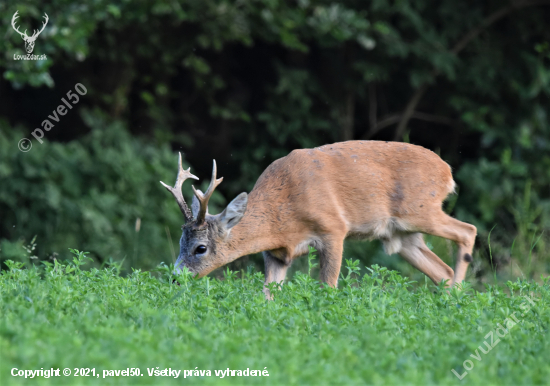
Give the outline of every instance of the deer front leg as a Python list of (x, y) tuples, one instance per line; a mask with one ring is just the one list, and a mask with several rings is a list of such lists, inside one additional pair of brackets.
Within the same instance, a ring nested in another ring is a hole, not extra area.
[(265, 268), (265, 277), (264, 292), (267, 300), (272, 300), (273, 297), (266, 285), (273, 282), (282, 283), (286, 276), (287, 271), (290, 266), (290, 263), (287, 264), (275, 257), (274, 257), (272, 253), (268, 251), (263, 252)]
[(323, 239), (321, 251), (319, 251), (320, 267), (320, 281), (327, 283), (331, 287), (337, 287), (339, 274), (340, 272), (342, 260), (344, 237), (331, 236)]

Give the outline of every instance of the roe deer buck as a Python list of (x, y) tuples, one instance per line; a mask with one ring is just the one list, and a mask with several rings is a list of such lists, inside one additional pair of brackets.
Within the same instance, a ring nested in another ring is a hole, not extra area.
[[(294, 150), (289, 155), (273, 162), (261, 175), (249, 195), (241, 193), (219, 215), (210, 215), (207, 208), (208, 200), (223, 178), (216, 179), (216, 164), (214, 160), (212, 179), (205, 194), (195, 189), (191, 212), (184, 201), (181, 190), (182, 182), (188, 178), (198, 179), (188, 171), (183, 170), (180, 153), (178, 177), (174, 188), (162, 183), (175, 197), (186, 219), (180, 243), (180, 252), (176, 264), (177, 272), (184, 266), (201, 277), (241, 256), (264, 251), (265, 269), (265, 283), (283, 281), (289, 266), (296, 257), (306, 254), (310, 245), (318, 250), (320, 261), (320, 280), (331, 286), (337, 286), (342, 257), (344, 238), (381, 239), (387, 254), (397, 253), (436, 283), (446, 278), (452, 285), (463, 281), (472, 256), (476, 233), (475, 226), (454, 219), (442, 211), (442, 202), (455, 188), (450, 166), (434, 153), (422, 147), (404, 143), (373, 141), (350, 141), (308, 149)], [(458, 251), (455, 272), (424, 244), (422, 232), (456, 241)]]

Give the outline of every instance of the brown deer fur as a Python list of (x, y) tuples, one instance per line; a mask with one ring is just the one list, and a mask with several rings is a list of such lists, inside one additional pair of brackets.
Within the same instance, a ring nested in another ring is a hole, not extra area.
[[(294, 150), (289, 155), (275, 161), (262, 173), (250, 194), (242, 193), (219, 215), (207, 214), (204, 222), (189, 221), (184, 227), (176, 270), (184, 266), (201, 276), (242, 256), (264, 251), (266, 283), (283, 281), (287, 270), (294, 259), (307, 253), (310, 245), (318, 250), (320, 261), (320, 280), (336, 287), (342, 259), (343, 243), (346, 238), (381, 239), (387, 254), (397, 253), (436, 283), (448, 279), (451, 286), (464, 280), (476, 237), (476, 227), (457, 220), (442, 212), (442, 202), (455, 188), (450, 166), (434, 153), (422, 147), (398, 142), (364, 141), (349, 141), (308, 149)], [(459, 246), (455, 272), (424, 244), (422, 233), (438, 236), (454, 241)], [(200, 206), (196, 198), (193, 203), (193, 211), (196, 216)], [(207, 251), (203, 254), (196, 254), (198, 246), (204, 246)]]

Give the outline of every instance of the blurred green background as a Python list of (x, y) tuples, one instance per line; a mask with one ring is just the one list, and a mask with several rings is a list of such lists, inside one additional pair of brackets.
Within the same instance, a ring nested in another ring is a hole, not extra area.
[[(452, 166), (459, 190), (445, 205), (449, 214), (479, 227), (474, 263), (467, 278), (478, 283), (521, 276), (536, 279), (550, 270), (547, 230), (550, 226), (550, 126), (548, 116), (550, 101), (550, 1), (456, 1), (452, 0), (338, 1), (218, 0), (114, 1), (0, 1), (0, 260), (41, 260), (69, 257), (68, 247), (89, 251), (96, 264), (123, 260), (125, 271), (173, 262), (183, 219), (173, 198), (157, 181), (174, 182), (179, 150), (203, 187), (209, 182), (213, 157), (224, 180), (211, 202), (214, 214), (241, 191), (250, 191), (259, 175), (271, 162), (294, 149), (353, 139), (399, 140), (421, 145), (433, 150)], [(345, 256), (360, 259), (363, 266), (376, 263), (399, 269), (423, 282), (424, 278), (396, 256), (385, 256), (378, 242), (347, 243)], [(46, 133), (42, 145), (30, 135), (57, 107), (77, 82), (86, 86), (87, 94)], [(10, 24), (16, 10), (20, 30), (40, 29), (43, 13), (48, 13), (49, 23), (37, 39), (33, 54), (48, 56), (46, 61), (14, 60), (14, 55), (25, 54), (24, 42)], [(447, 262), (453, 264), (453, 244), (430, 236), (427, 243)], [(252, 264), (262, 270), (261, 256), (251, 256), (232, 263), (233, 270)], [(24, 153), (17, 148), (20, 138), (31, 138), (33, 149)], [(184, 183), (184, 195), (191, 200), (191, 182)], [(303, 258), (293, 268), (303, 270), (307, 262)]]

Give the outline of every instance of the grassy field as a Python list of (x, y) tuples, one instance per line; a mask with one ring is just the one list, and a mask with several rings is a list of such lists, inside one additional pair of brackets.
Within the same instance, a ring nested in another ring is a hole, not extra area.
[[(356, 262), (348, 261), (342, 272), (339, 289), (323, 288), (311, 276), (299, 272), (275, 294), (275, 300), (267, 303), (262, 292), (263, 274), (258, 272), (226, 272), (224, 280), (208, 278), (194, 280), (186, 272), (178, 277), (179, 285), (173, 283), (169, 267), (162, 266), (154, 273), (137, 271), (126, 277), (120, 277), (117, 264), (101, 269), (80, 270), (85, 256), (75, 251), (74, 261), (25, 270), (21, 263), (11, 263), (10, 271), (3, 271), (0, 277), (1, 304), (0, 309), (0, 380), (1, 384), (185, 384), (189, 383), (278, 384), (548, 384), (550, 373), (550, 284), (547, 277), (541, 284), (530, 281), (507, 282), (503, 287), (487, 285), (484, 291), (479, 292), (466, 285), (462, 291), (447, 291), (429, 284), (413, 284), (395, 272), (375, 265), (367, 275), (359, 278)], [(61, 369), (58, 377), (26, 379), (22, 370), (52, 369)], [(124, 376), (118, 371), (129, 369), (132, 376)], [(72, 370), (70, 376), (62, 375), (65, 368)]]

